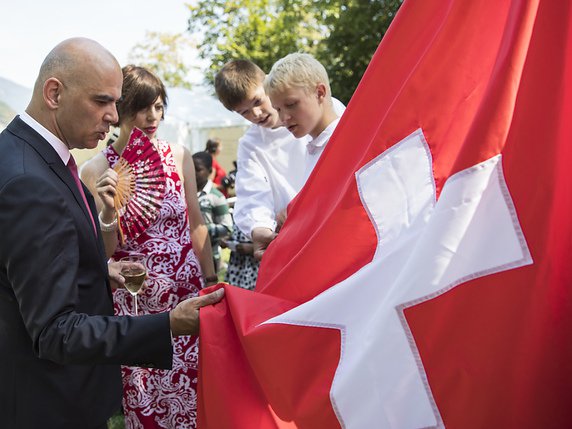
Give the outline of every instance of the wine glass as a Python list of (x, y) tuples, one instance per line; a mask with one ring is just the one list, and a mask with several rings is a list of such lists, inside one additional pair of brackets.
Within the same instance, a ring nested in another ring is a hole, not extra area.
[(134, 300), (135, 315), (138, 315), (137, 302), (137, 296), (144, 282), (146, 275), (145, 255), (141, 254), (132, 254), (120, 259), (121, 270), (121, 274), (125, 279), (125, 287), (132, 296)]

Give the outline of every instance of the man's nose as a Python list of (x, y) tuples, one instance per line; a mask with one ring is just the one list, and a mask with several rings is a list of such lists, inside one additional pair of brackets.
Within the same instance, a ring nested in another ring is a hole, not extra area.
[(106, 113), (104, 116), (104, 120), (109, 123), (112, 124), (117, 123), (119, 119), (116, 105), (113, 103), (110, 108)]

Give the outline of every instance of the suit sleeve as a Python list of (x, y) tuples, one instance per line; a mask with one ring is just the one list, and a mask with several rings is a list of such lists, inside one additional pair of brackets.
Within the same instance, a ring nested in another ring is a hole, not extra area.
[(106, 282), (106, 275), (97, 252), (93, 252), (85, 238), (86, 232), (80, 230), (73, 200), (66, 194), (63, 182), (54, 184), (42, 176), (23, 175), (10, 180), (0, 191), (0, 258), (6, 270), (5, 274), (12, 289), (25, 327), (32, 341), (34, 351), (38, 357), (62, 364), (102, 363), (151, 366), (170, 368), (172, 360), (172, 349), (168, 314), (128, 317), (112, 316), (112, 306)]

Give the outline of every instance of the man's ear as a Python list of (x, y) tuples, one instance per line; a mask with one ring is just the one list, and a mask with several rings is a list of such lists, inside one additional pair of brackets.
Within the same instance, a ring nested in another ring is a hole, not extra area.
[(52, 77), (45, 81), (43, 88), (43, 97), (46, 104), (51, 110), (56, 110), (59, 106), (61, 93), (63, 88), (63, 84), (56, 78)]

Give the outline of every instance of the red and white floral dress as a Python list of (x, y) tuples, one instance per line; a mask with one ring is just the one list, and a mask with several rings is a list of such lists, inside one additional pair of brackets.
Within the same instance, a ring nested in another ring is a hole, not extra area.
[[(175, 161), (168, 143), (164, 141), (157, 141), (158, 148), (166, 174), (166, 189), (160, 210), (156, 218), (145, 231), (136, 237), (125, 236), (124, 244), (112, 256), (116, 260), (131, 253), (142, 253), (147, 255), (147, 273), (146, 287), (137, 297), (139, 315), (163, 312), (173, 308), (181, 301), (197, 295), (202, 286), (200, 265), (192, 247), (184, 187), (176, 168)], [(173, 369), (168, 370), (122, 366), (124, 396), (123, 400), (126, 428), (154, 428), (191, 429), (196, 427), (198, 350), (198, 342), (196, 337), (183, 336), (174, 339)], [(133, 299), (126, 289), (119, 289), (114, 292), (115, 315), (132, 315), (134, 311)], [(114, 166), (120, 157), (110, 145), (104, 152), (110, 166)]]

